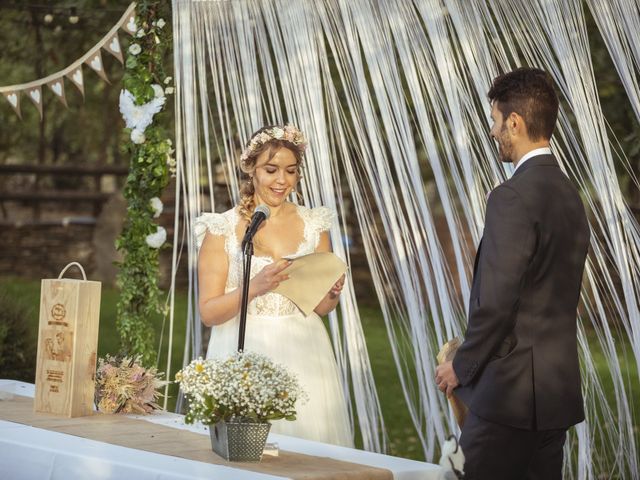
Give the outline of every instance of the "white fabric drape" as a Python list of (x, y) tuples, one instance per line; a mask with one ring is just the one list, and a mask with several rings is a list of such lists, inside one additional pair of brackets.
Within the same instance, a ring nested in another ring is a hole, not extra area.
[[(432, 460), (447, 433), (456, 430), (453, 417), (433, 381), (436, 351), (444, 341), (463, 332), (473, 256), (482, 232), (486, 193), (512, 173), (512, 167), (499, 165), (489, 133), (489, 110), (485, 95), (495, 75), (524, 64), (546, 68), (556, 80), (563, 105), (552, 147), (565, 171), (583, 192), (594, 235), (587, 268), (579, 329), (587, 421), (572, 431), (567, 446), (566, 478), (596, 478), (601, 472), (639, 479), (629, 385), (618, 356), (622, 339), (632, 346), (627, 355), (640, 365), (640, 230), (624, 199), (614, 170), (617, 161), (630, 171), (628, 160), (612, 150), (591, 63), (584, 8), (589, 8), (603, 37), (636, 114), (640, 117), (640, 93), (637, 82), (640, 54), (636, 39), (640, 18), (637, 1), (533, 0), (527, 3), (492, 0), (322, 0), (307, 1), (263, 0), (205, 1), (174, 0), (176, 102), (176, 140), (183, 227), (175, 233), (187, 237), (192, 219), (202, 211), (201, 199), (207, 196), (214, 208), (213, 184), (216, 177), (225, 178), (232, 200), (238, 196), (237, 157), (252, 131), (265, 124), (288, 122), (298, 125), (311, 140), (301, 189), (308, 206), (327, 205), (338, 210), (340, 220), (331, 233), (335, 251), (349, 262), (349, 245), (344, 240), (350, 214), (359, 228), (350, 237), (361, 236), (408, 408), (428, 460)], [(347, 393), (351, 393), (366, 449), (385, 449), (384, 425), (350, 278), (340, 303), (342, 321), (331, 315), (331, 333)], [(185, 361), (201, 352), (200, 321), (191, 302)], [(187, 243), (192, 293), (196, 293), (194, 243)], [(606, 404), (602, 380), (614, 387), (615, 404)], [(598, 352), (590, 352), (586, 332), (595, 331)], [(594, 356), (602, 353), (609, 371), (597, 370)]]

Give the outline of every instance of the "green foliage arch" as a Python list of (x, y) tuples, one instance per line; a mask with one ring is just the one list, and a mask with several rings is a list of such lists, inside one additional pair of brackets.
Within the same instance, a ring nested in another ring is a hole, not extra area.
[[(171, 78), (165, 72), (163, 64), (171, 39), (169, 24), (163, 15), (163, 2), (143, 2), (138, 3), (136, 10), (137, 33), (133, 37), (127, 50), (120, 107), (127, 124), (125, 131), (127, 137), (126, 148), (130, 158), (130, 168), (124, 190), (124, 196), (128, 205), (124, 228), (116, 243), (116, 248), (123, 256), (117, 279), (120, 295), (117, 307), (117, 325), (123, 349), (128, 355), (139, 355), (145, 367), (156, 364), (156, 337), (150, 321), (151, 315), (167, 313), (158, 284), (159, 268), (159, 252), (166, 240), (166, 231), (155, 222), (161, 208), (160, 197), (175, 170), (172, 144), (166, 133), (157, 121), (164, 113), (168, 96), (172, 93)], [(164, 103), (155, 115), (148, 112), (152, 104), (158, 105), (164, 96)], [(146, 126), (140, 124), (140, 119), (151, 114), (152, 122)], [(133, 100), (127, 107), (125, 95)]]

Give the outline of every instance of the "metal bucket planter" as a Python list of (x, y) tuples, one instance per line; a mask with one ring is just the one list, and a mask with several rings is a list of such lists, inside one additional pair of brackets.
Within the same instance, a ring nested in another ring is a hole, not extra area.
[(267, 422), (265, 423), (256, 423), (239, 420), (231, 420), (227, 422), (222, 421), (209, 426), (212, 449), (219, 455), (229, 461), (246, 462), (259, 462), (261, 459), (271, 424)]

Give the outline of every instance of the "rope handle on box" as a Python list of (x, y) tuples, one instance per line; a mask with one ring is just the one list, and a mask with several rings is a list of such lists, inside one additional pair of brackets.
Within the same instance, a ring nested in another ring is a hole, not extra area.
[(82, 274), (83, 278), (84, 281), (88, 281), (84, 270), (82, 266), (82, 265), (77, 262), (72, 262), (67, 265), (64, 268), (59, 275), (58, 279), (61, 279), (66, 271), (71, 267), (73, 266), (77, 266), (80, 270)]

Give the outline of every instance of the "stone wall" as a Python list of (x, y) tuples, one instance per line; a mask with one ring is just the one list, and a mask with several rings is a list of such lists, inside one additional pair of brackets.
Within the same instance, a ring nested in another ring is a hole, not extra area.
[(7, 225), (2, 226), (2, 247), (0, 251), (0, 275), (34, 279), (43, 278), (56, 278), (64, 266), (72, 261), (77, 261), (82, 264), (87, 272), (91, 272), (95, 265), (95, 258), (93, 244), (93, 225), (79, 225), (71, 224), (66, 226), (58, 225), (27, 225), (23, 226)]
[[(105, 285), (114, 286), (118, 269), (114, 262), (120, 261), (121, 257), (115, 248), (115, 240), (121, 231), (126, 212), (126, 203), (120, 192), (115, 192), (103, 205), (97, 217), (93, 217), (85, 208), (68, 206), (63, 209), (58, 205), (44, 205), (39, 220), (34, 219), (30, 208), (24, 208), (19, 205), (12, 205), (8, 207), (10, 218), (3, 221), (0, 227), (0, 236), (2, 247), (0, 251), (0, 276), (6, 277), (11, 276), (30, 279), (56, 278), (64, 266), (75, 260), (83, 265), (89, 279), (99, 281)], [(172, 249), (166, 246), (162, 250), (160, 258), (161, 285), (165, 289), (170, 283)], [(173, 211), (167, 207), (158, 222), (168, 230), (168, 246), (173, 239)], [(179, 285), (185, 285), (187, 277), (186, 270), (177, 278)], [(80, 278), (77, 269), (69, 270), (70, 278)], [(78, 218), (80, 222), (61, 222), (65, 218)], [(172, 198), (163, 199), (166, 207), (173, 202)]]

